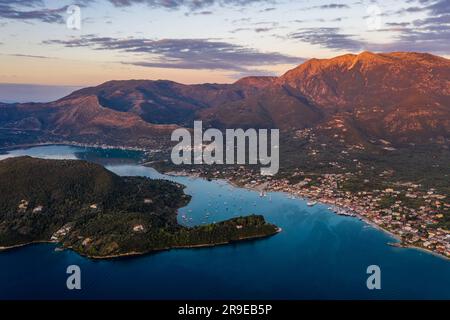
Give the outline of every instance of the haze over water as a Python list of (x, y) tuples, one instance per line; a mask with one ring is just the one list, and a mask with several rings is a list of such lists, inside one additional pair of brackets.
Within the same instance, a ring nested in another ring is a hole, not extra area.
[[(416, 249), (395, 248), (387, 244), (395, 239), (355, 218), (338, 216), (322, 205), (308, 207), (302, 199), (290, 199), (285, 193), (271, 193), (261, 198), (257, 192), (234, 187), (223, 181), (209, 181), (197, 178), (164, 176), (153, 169), (137, 164), (141, 156), (138, 152), (59, 146), (47, 146), (9, 151), (9, 155), (0, 155), (0, 159), (11, 156), (29, 155), (35, 157), (59, 159), (83, 159), (100, 163), (119, 175), (135, 175), (169, 179), (186, 185), (185, 192), (193, 196), (188, 206), (179, 210), (178, 222), (188, 225), (217, 222), (240, 215), (261, 214), (270, 222), (284, 229), (281, 233), (266, 239), (210, 248), (173, 250), (131, 258), (103, 261), (93, 261), (82, 257), (71, 251), (55, 252), (52, 244), (33, 245), (0, 253), (0, 299), (28, 298), (53, 299), (77, 298), (88, 299), (294, 299), (450, 299), (450, 261)], [(82, 291), (70, 291), (66, 289), (66, 267), (73, 264), (79, 265), (82, 273)], [(381, 290), (368, 290), (366, 286), (366, 268), (373, 264), (381, 266)]]

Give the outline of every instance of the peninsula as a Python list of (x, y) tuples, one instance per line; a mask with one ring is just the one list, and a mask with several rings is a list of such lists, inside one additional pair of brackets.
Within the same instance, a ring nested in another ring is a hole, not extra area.
[(70, 248), (82, 255), (97, 259), (136, 255), (174, 248), (186, 248), (212, 246), (275, 235), (279, 230), (276, 226), (266, 222), (262, 216), (254, 215), (236, 218), (218, 223), (187, 228), (177, 223), (177, 209), (188, 204), (191, 198), (183, 192), (184, 186), (166, 180), (154, 180), (143, 177), (121, 177), (96, 164), (78, 160), (49, 160), (26, 157), (4, 159), (0, 164), (0, 251), (37, 242), (51, 242), (58, 243), (64, 248)]

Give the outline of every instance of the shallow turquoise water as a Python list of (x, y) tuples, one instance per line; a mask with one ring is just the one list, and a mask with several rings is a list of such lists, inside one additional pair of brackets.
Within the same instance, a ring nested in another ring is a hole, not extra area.
[[(39, 298), (126, 299), (360, 299), (450, 299), (450, 261), (415, 249), (393, 248), (386, 243), (395, 241), (390, 236), (354, 218), (335, 215), (322, 205), (308, 207), (302, 199), (291, 199), (282, 193), (271, 193), (262, 199), (257, 192), (233, 187), (223, 181), (210, 181), (185, 177), (169, 177), (137, 164), (141, 154), (134, 152), (61, 146), (45, 146), (11, 151), (9, 155), (0, 155), (0, 159), (7, 156), (30, 155), (35, 157), (83, 159), (100, 163), (120, 175), (137, 175), (174, 180), (187, 186), (185, 191), (194, 197), (187, 207), (180, 209), (179, 222), (189, 225), (220, 221), (234, 216), (255, 213), (264, 215), (267, 220), (281, 227), (284, 231), (272, 238), (212, 248), (174, 250), (138, 257), (107, 261), (93, 261), (82, 257), (71, 251), (55, 252), (52, 244), (32, 245), (0, 254), (0, 299), (24, 298), (31, 299)], [(79, 265), (82, 271), (82, 290), (73, 292), (66, 289), (66, 267), (73, 264)], [(366, 288), (366, 267), (373, 264), (381, 266), (381, 290), (372, 291)]]

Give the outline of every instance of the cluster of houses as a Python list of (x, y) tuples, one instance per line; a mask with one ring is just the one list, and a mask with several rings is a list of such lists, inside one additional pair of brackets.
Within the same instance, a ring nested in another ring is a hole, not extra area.
[[(450, 204), (446, 202), (446, 196), (439, 194), (434, 190), (422, 191), (412, 184), (405, 189), (397, 190), (393, 187), (382, 190), (362, 191), (358, 192), (342, 191), (338, 189), (339, 185), (353, 174), (346, 174), (326, 174), (315, 179), (312, 186), (313, 179), (307, 178), (295, 184), (290, 184), (288, 179), (280, 180), (273, 180), (266, 184), (267, 189), (287, 192), (302, 197), (329, 204), (335, 207), (350, 211), (399, 237), (404, 245), (415, 246), (425, 248), (441, 254), (450, 258), (450, 232), (447, 228), (439, 227), (439, 223), (446, 215), (450, 214)], [(416, 207), (403, 203), (405, 198), (420, 200), (421, 205)], [(386, 198), (390, 200), (387, 205), (383, 205)]]
[[(344, 182), (353, 177), (353, 173), (315, 175), (310, 178), (302, 172), (294, 172), (293, 176), (298, 175), (304, 178), (294, 184), (288, 179), (276, 179), (272, 177), (256, 175), (242, 166), (231, 170), (225, 169), (218, 171), (203, 171), (204, 168), (193, 169), (187, 174), (206, 175), (212, 178), (226, 178), (241, 186), (258, 190), (286, 192), (291, 195), (311, 200), (311, 203), (319, 202), (328, 204), (339, 213), (346, 212), (350, 215), (355, 215), (388, 231), (401, 239), (401, 245), (420, 247), (450, 257), (450, 231), (446, 228), (439, 226), (439, 222), (449, 215), (450, 205), (446, 200), (446, 195), (438, 194), (436, 190), (432, 189), (425, 191), (418, 185), (411, 183), (395, 184), (391, 187), (381, 190), (361, 191), (355, 192), (345, 191), (340, 187)], [(411, 200), (421, 204), (413, 206), (404, 199)]]

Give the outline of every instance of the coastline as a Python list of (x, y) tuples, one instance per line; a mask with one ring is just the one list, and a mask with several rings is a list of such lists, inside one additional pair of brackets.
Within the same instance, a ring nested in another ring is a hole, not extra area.
[[(222, 246), (243, 242), (257, 240), (271, 237), (283, 231), (281, 228), (277, 227), (276, 232), (269, 234), (264, 234), (246, 237), (242, 237), (236, 240), (231, 240), (227, 242), (210, 243), (190, 245), (186, 245), (169, 247), (160, 248), (147, 250), (142, 252), (134, 251), (124, 253), (102, 256), (94, 256), (80, 252), (74, 249), (70, 246), (66, 247), (63, 246), (59, 247), (65, 250), (70, 250), (86, 258), (94, 260), (105, 260), (129, 257), (134, 257), (176, 249), (184, 249), (207, 248)], [(43, 240), (39, 240), (10, 246), (0, 246), (0, 253), (3, 252), (16, 249), (35, 244), (59, 244), (59, 241)]]
[[(424, 247), (408, 244), (404, 242), (400, 235), (396, 234), (392, 231), (381, 226), (377, 224), (353, 208), (335, 204), (331, 202), (324, 199), (314, 199), (304, 196), (300, 196), (304, 201), (313, 200), (323, 205), (331, 205), (338, 209), (342, 209), (353, 212), (355, 216), (349, 218), (357, 218), (372, 227), (387, 234), (388, 235), (398, 241), (397, 243), (392, 243), (388, 242), (387, 245), (393, 246), (393, 244), (396, 244), (395, 247), (402, 248), (416, 249), (433, 255), (444, 259), (450, 262), (450, 257), (439, 253)], [(238, 187), (244, 188), (255, 191), (261, 191), (255, 188), (248, 188), (244, 186), (240, 186), (234, 183), (231, 185)], [(295, 197), (299, 197), (292, 193), (286, 191), (282, 191), (282, 192)], [(278, 192), (280, 191), (270, 190), (269, 188), (268, 192)], [(330, 212), (337, 215), (337, 213), (334, 213), (331, 209)], [(228, 178), (224, 180), (228, 182)]]
[[(370, 226), (387, 234), (399, 242), (395, 247), (418, 249), (444, 259), (450, 261), (450, 256), (447, 256), (427, 248), (406, 243), (402, 240), (401, 236), (388, 229), (387, 229), (371, 220), (356, 209), (349, 206), (348, 207), (334, 203), (329, 200), (320, 198), (316, 199), (301, 194), (297, 194), (284, 190), (275, 190), (270, 188), (267, 188), (265, 184), (262, 188), (270, 192), (282, 192), (288, 195), (305, 201), (312, 200), (324, 205), (331, 205), (338, 209), (349, 211), (355, 214), (354, 218), (357, 218)], [(77, 143), (61, 142), (63, 143), (49, 143), (31, 144), (27, 144), (27, 148), (51, 145), (63, 145), (84, 147), (101, 148), (101, 146)], [(249, 187), (241, 184), (237, 181), (230, 178), (210, 178), (213, 180), (222, 180), (234, 187), (255, 191), (261, 191), (261, 187)], [(196, 172), (176, 171), (173, 170), (160, 173), (170, 176), (183, 176), (206, 179)], [(104, 146), (103, 149), (116, 149), (132, 151), (150, 151), (147, 149), (138, 149), (131, 147)], [(0, 147), (0, 150), (12, 150), (23, 147), (21, 144), (16, 146), (6, 147)], [(151, 167), (151, 163), (147, 162), (141, 162), (140, 165), (144, 166)], [(9, 249), (10, 248), (3, 249), (0, 246), (0, 251)], [(146, 253), (137, 253), (134, 255), (140, 255)], [(392, 245), (392, 243), (388, 243), (388, 245)], [(28, 244), (18, 245), (23, 246)]]
[(70, 249), (82, 256), (94, 260), (107, 260), (124, 258), (128, 257), (132, 257), (143, 256), (149, 254), (167, 251), (181, 249), (190, 249), (211, 248), (220, 246), (224, 246), (248, 241), (258, 240), (271, 237), (283, 231), (281, 228), (277, 228), (277, 230), (275, 233), (264, 235), (259, 235), (248, 237), (244, 237), (234, 240), (226, 242), (214, 243), (203, 244), (191, 245), (177, 246), (154, 249), (140, 252), (135, 251), (131, 252), (111, 255), (105, 256), (92, 256), (81, 253), (76, 251), (69, 247), (66, 249)]
[(0, 246), (0, 253), (6, 251), (16, 249), (30, 245), (37, 244), (44, 244), (57, 243), (57, 242), (49, 240), (36, 240), (38, 241), (33, 241), (25, 243), (9, 246)]
[[(356, 218), (362, 221), (366, 224), (388, 235), (399, 242), (394, 243), (388, 242), (387, 245), (402, 248), (416, 249), (433, 255), (440, 258), (450, 261), (450, 257), (439, 253), (424, 247), (404, 243), (400, 235), (396, 234), (392, 231), (377, 224), (359, 212), (354, 208), (338, 205), (326, 199), (320, 199), (311, 198), (305, 195), (298, 195), (285, 190), (274, 190), (263, 185), (263, 190), (270, 192), (282, 192), (289, 196), (292, 196), (300, 200), (307, 201), (317, 201), (318, 204), (327, 205), (331, 205), (337, 209), (341, 209), (352, 212), (356, 215), (349, 218)], [(257, 186), (253, 187), (246, 186), (241, 184), (237, 181), (227, 178), (212, 178), (212, 180), (222, 180), (234, 187), (241, 188), (253, 191), (260, 192), (262, 188)], [(205, 179), (196, 173), (178, 172), (174, 171), (163, 172), (161, 173), (171, 176), (185, 176)], [(338, 215), (338, 214), (329, 209), (331, 213)]]
[(39, 143), (19, 144), (10, 146), (6, 146), (0, 147), (0, 153), (8, 150), (25, 149), (36, 147), (51, 146), (67, 146), (87, 148), (95, 148), (107, 150), (111, 149), (115, 150), (138, 151), (145, 152), (150, 150), (148, 148), (140, 147), (125, 147), (105, 144), (97, 145), (99, 144), (81, 143), (73, 141), (65, 141), (63, 142), (45, 142)]
[(446, 260), (450, 261), (450, 257), (445, 256), (429, 249), (419, 246), (410, 245), (402, 243), (403, 242), (391, 243), (389, 241), (388, 245), (393, 247), (407, 249), (413, 249), (421, 251), (425, 253), (430, 254), (437, 257), (442, 258), (445, 260)]
[[(374, 228), (378, 230), (382, 231), (394, 238), (400, 242), (402, 240), (400, 236), (387, 229), (383, 228), (384, 227), (378, 225), (374, 222), (366, 217), (357, 212), (352, 208), (337, 205), (328, 201), (321, 199), (314, 199), (304, 196), (299, 197), (298, 195), (285, 191), (273, 190), (269, 189), (266, 191), (273, 192), (280, 192), (284, 193), (289, 196), (292, 196), (298, 199), (306, 202), (314, 200), (318, 202), (318, 204), (327, 205), (331, 205), (338, 209), (342, 209), (346, 210), (351, 211), (356, 215), (349, 218), (357, 218), (362, 221)], [(253, 187), (248, 187), (241, 185), (233, 180), (223, 179), (217, 179), (225, 181), (234, 187), (248, 189), (246, 190), (257, 191), (257, 192), (261, 191), (261, 188)], [(337, 215), (339, 215), (330, 210), (328, 210)]]

